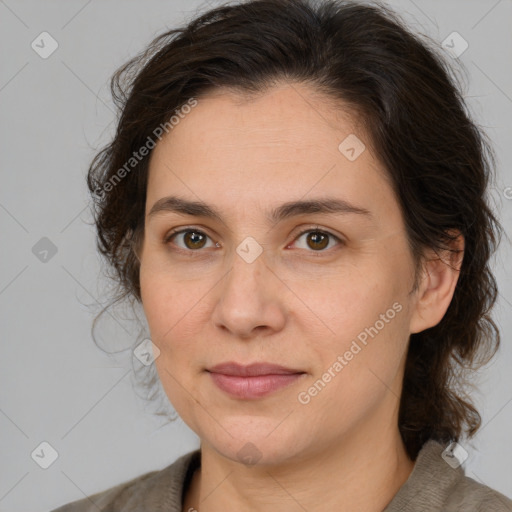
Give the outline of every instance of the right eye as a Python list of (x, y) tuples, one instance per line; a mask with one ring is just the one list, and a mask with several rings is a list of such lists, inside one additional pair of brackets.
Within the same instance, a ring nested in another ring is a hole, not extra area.
[[(173, 239), (181, 240), (182, 245), (173, 242), (179, 249), (188, 252), (194, 252), (205, 247), (206, 241), (211, 238), (203, 232), (197, 229), (188, 228), (188, 229), (175, 230), (165, 236), (164, 243), (169, 244)], [(219, 243), (214, 243), (211, 247), (219, 246)]]

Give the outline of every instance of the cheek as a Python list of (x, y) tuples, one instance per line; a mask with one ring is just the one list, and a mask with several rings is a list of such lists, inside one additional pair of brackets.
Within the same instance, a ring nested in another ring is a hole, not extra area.
[[(150, 337), (152, 341), (158, 348), (160, 352), (155, 361), (155, 366), (164, 391), (172, 405), (182, 417), (188, 417), (190, 393), (195, 394), (194, 389), (195, 383), (191, 370), (190, 362), (196, 360), (194, 338), (194, 334), (185, 332), (186, 326), (190, 324), (191, 315), (194, 313), (193, 304), (189, 304), (193, 299), (184, 287), (169, 280), (162, 279), (161, 275), (151, 273), (141, 267), (141, 276), (140, 280), (142, 304), (149, 328)], [(186, 394), (183, 389), (189, 390)]]
[(141, 266), (140, 281), (142, 304), (152, 340), (161, 351), (161, 364), (177, 369), (181, 360), (188, 359), (196, 359), (191, 352), (200, 350), (201, 342), (201, 330), (211, 314), (206, 296), (209, 289), (212, 285), (203, 280), (188, 281), (172, 276), (150, 271), (147, 267)]
[(146, 251), (140, 267), (140, 281), (141, 297), (146, 317), (153, 334), (162, 337), (177, 321), (183, 314), (189, 300), (193, 295), (194, 287), (187, 287), (181, 280), (176, 271), (159, 251), (155, 250), (150, 246)]
[(169, 305), (170, 296), (166, 289), (162, 284), (161, 280), (157, 279), (155, 275), (147, 272), (145, 268), (141, 265), (140, 280), (141, 299), (144, 311), (151, 333), (153, 339), (160, 338), (164, 335), (164, 323), (170, 319), (166, 317), (165, 312)]
[(318, 364), (314, 376), (303, 390), (310, 398), (313, 406), (319, 414), (319, 421), (331, 424), (348, 424), (376, 409), (386, 397), (394, 403), (400, 395), (400, 370), (407, 345), (407, 333), (404, 329), (404, 321), (402, 315), (406, 315), (406, 310), (398, 300), (381, 306), (374, 304), (365, 304), (360, 309), (352, 305), (344, 317), (339, 319), (336, 329), (336, 335), (330, 343), (315, 347)]
[[(368, 266), (367, 270), (358, 269), (344, 275), (342, 279), (333, 279), (329, 284), (327, 291), (322, 293), (317, 287), (304, 290), (308, 299), (308, 303), (322, 321), (317, 323), (323, 332), (319, 332), (311, 339), (321, 340), (310, 345), (310, 349), (316, 353), (317, 361), (322, 363), (316, 367), (317, 373), (323, 373), (333, 366), (340, 356), (343, 370), (336, 372), (338, 384), (343, 381), (344, 392), (351, 389), (350, 394), (357, 394), (358, 386), (369, 377), (374, 381), (373, 371), (387, 380), (392, 379), (405, 348), (407, 340), (407, 304), (406, 286), (401, 275), (395, 272), (390, 264), (384, 267), (381, 261), (381, 266), (375, 265)], [(302, 323), (302, 330), (311, 333), (312, 328)]]
[(183, 300), (178, 300), (182, 295), (180, 288), (164, 279), (160, 275), (152, 273), (141, 267), (140, 282), (142, 304), (149, 329), (151, 339), (161, 351), (161, 355), (157, 361), (168, 360), (173, 347), (169, 341), (176, 338), (176, 330), (180, 327), (179, 319), (184, 316), (183, 305)]
[(304, 298), (304, 302), (317, 314), (318, 319), (322, 321), (325, 333), (335, 338), (347, 340), (369, 325), (373, 324), (393, 303), (400, 296), (399, 289), (392, 280), (387, 269), (373, 265), (369, 265), (364, 268), (353, 267), (348, 271), (343, 271), (335, 275), (331, 275), (329, 280), (321, 282), (322, 286), (314, 286), (300, 287), (300, 283), (296, 283), (299, 296)]

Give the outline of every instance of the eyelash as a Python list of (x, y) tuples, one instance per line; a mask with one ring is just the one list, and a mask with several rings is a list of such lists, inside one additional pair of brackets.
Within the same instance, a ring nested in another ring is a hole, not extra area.
[[(173, 238), (178, 235), (186, 233), (191, 232), (197, 233), (211, 239), (207, 234), (200, 230), (192, 227), (186, 227), (188, 228), (174, 230), (169, 233), (165, 236), (163, 240), (165, 244), (169, 244)], [(334, 239), (338, 242), (338, 245), (343, 245), (344, 241), (339, 238), (339, 237), (328, 231), (320, 229), (318, 226), (314, 228), (309, 228), (301, 232), (294, 238), (294, 242), (305, 234), (308, 233), (320, 233), (328, 236)], [(191, 253), (201, 252), (201, 249), (194, 250), (178, 247), (177, 250), (182, 252)], [(319, 256), (323, 253), (329, 252), (332, 248), (330, 249), (324, 249), (316, 251), (312, 250), (307, 251)]]

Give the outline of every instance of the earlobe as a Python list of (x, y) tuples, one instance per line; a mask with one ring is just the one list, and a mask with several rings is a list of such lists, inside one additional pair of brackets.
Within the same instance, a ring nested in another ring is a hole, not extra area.
[(453, 231), (448, 233), (455, 238), (449, 242), (450, 248), (437, 255), (433, 249), (424, 264), (422, 277), (416, 295), (416, 301), (410, 323), (410, 333), (417, 333), (436, 325), (442, 320), (451, 302), (458, 281), (464, 253), (464, 239), (462, 234)]

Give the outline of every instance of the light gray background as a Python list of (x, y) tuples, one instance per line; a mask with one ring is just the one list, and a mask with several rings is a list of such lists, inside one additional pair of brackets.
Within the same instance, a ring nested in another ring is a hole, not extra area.
[[(0, 219), (2, 234), (0, 278), (1, 343), (0, 374), (0, 511), (45, 511), (152, 470), (162, 468), (198, 445), (198, 439), (181, 420), (163, 428), (132, 388), (130, 352), (110, 357), (95, 346), (90, 335), (92, 313), (84, 304), (101, 302), (101, 275), (90, 218), (84, 176), (95, 150), (106, 142), (116, 126), (107, 82), (115, 69), (142, 49), (158, 33), (186, 21), (204, 2), (187, 0), (30, 1), (0, 0), (0, 100), (1, 160)], [(507, 0), (449, 1), (400, 0), (388, 2), (409, 21), (412, 29), (423, 32), (440, 42), (457, 30), (470, 45), (460, 58), (471, 75), (467, 99), (475, 117), (493, 139), (499, 159), (499, 181), (491, 192), (501, 220), (510, 236), (512, 223), (512, 141), (512, 2)], [(509, 269), (511, 258), (510, 246), (505, 238), (494, 266), (502, 294), (494, 315), (503, 332), (502, 348), (492, 364), (481, 374), (481, 392), (475, 395), (485, 425), (473, 443), (464, 445), (470, 455), (465, 464), (466, 474), (512, 497), (512, 344), (512, 283)], [(132, 342), (129, 323), (104, 323), (102, 339), (125, 347)], [(56, 39), (60, 47), (46, 60), (31, 49), (31, 42), (45, 30)], [(51, 444), (60, 456), (48, 469), (41, 469), (30, 456), (43, 440)], [(31, 250), (42, 237), (48, 237), (57, 247), (58, 253), (43, 264)]]

